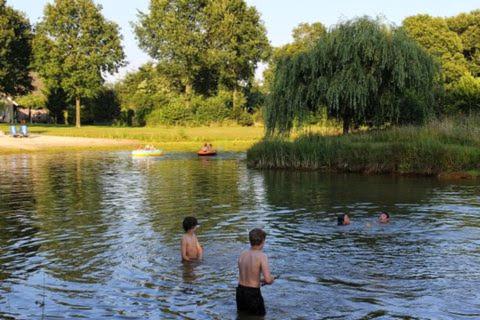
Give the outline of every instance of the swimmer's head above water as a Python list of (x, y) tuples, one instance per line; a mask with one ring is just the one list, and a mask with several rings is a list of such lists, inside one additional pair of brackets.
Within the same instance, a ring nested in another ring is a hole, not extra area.
[(337, 225), (340, 226), (344, 225), (348, 225), (350, 224), (350, 220), (348, 214), (340, 214), (337, 218)]
[(390, 218), (389, 214), (386, 212), (381, 212), (379, 218), (379, 222), (382, 223), (388, 223)]

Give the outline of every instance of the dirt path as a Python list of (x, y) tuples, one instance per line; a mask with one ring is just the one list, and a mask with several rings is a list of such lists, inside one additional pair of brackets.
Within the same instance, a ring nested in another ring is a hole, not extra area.
[(38, 135), (33, 134), (27, 138), (14, 138), (10, 136), (0, 135), (0, 154), (2, 149), (24, 151), (41, 151), (50, 149), (73, 148), (80, 148), (84, 149), (105, 147), (106, 148), (121, 148), (123, 145), (126, 149), (139, 143), (132, 140), (108, 139), (74, 137), (54, 136)]

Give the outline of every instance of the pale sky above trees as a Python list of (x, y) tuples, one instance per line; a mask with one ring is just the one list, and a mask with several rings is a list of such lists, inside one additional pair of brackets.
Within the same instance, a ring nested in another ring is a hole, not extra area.
[[(436, 16), (450, 16), (480, 8), (479, 0), (464, 0), (460, 1), (444, 0), (405, 0), (401, 1), (367, 0), (362, 1), (354, 0), (338, 0), (334, 1), (326, 0), (246, 0), (249, 4), (257, 7), (266, 26), (271, 44), (277, 46), (285, 44), (291, 41), (291, 30), (301, 22), (321, 22), (328, 27), (339, 21), (363, 15), (377, 16), (382, 15), (387, 20), (399, 25), (405, 17), (417, 14), (424, 13)], [(123, 43), (129, 64), (115, 78), (121, 77), (125, 72), (136, 69), (150, 58), (139, 48), (130, 23), (137, 20), (137, 10), (146, 11), (150, 0), (121, 1), (117, 0), (94, 0), (103, 6), (103, 15), (119, 24), (124, 39)], [(26, 13), (32, 24), (36, 23), (42, 15), (44, 5), (50, 0), (7, 0), (7, 4)]]

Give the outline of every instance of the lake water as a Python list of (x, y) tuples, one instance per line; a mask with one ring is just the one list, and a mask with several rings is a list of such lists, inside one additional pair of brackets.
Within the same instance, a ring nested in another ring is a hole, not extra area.
[[(132, 159), (128, 153), (90, 153), (0, 156), (0, 319), (13, 319), (236, 319), (235, 290), (237, 279), (236, 261), (241, 250), (248, 247), (248, 229), (262, 226), (268, 233), (265, 251), (270, 259), (272, 272), (281, 276), (274, 285), (262, 288), (269, 319), (480, 319), (480, 184), (476, 182), (447, 182), (429, 178), (347, 175), (329, 175), (313, 172), (260, 171), (247, 169), (242, 154), (227, 154), (213, 159), (201, 159), (187, 154), (173, 154), (160, 159)], [(180, 263), (179, 241), (182, 235), (181, 222), (186, 215), (196, 215), (200, 221), (199, 238), (205, 249), (204, 262), (191, 265)], [(336, 227), (336, 213), (349, 212), (353, 223), (345, 227)], [(377, 225), (376, 220), (379, 210), (391, 212), (392, 222), (387, 225)]]

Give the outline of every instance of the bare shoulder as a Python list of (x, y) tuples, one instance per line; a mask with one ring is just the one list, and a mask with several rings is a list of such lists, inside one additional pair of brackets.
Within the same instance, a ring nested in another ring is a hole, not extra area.
[(267, 257), (265, 253), (264, 252), (255, 250), (256, 251), (249, 251), (249, 254), (253, 259), (254, 260), (258, 262), (265, 262), (267, 261)]
[(263, 252), (259, 252), (259, 258), (265, 261), (269, 260), (268, 259), (267, 255)]

